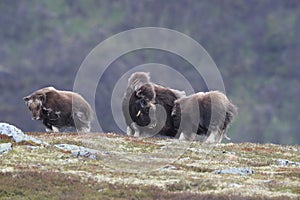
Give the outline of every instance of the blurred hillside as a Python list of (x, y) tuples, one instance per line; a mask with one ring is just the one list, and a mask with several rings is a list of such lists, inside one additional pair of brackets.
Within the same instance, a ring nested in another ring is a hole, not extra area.
[[(27, 131), (40, 131), (45, 128), (39, 122), (31, 121), (31, 117), (23, 102), (22, 97), (41, 87), (52, 85), (60, 89), (72, 90), (75, 77), (80, 65), (89, 52), (98, 44), (105, 39), (122, 31), (138, 27), (155, 26), (173, 29), (188, 35), (200, 43), (208, 52), (216, 63), (223, 77), (227, 93), (230, 98), (239, 108), (239, 116), (228, 132), (233, 142), (247, 141), (252, 142), (268, 142), (288, 144), (300, 144), (300, 138), (298, 128), (300, 121), (300, 78), (299, 61), (300, 43), (299, 37), (300, 31), (300, 2), (296, 0), (247, 0), (237, 1), (233, 0), (221, 1), (216, 0), (208, 1), (154, 1), (150, 0), (140, 1), (106, 1), (86, 0), (45, 1), (31, 0), (26, 1), (8, 0), (2, 0), (0, 6), (0, 121), (12, 123)], [(109, 99), (114, 85), (118, 78), (134, 66), (151, 62), (162, 63), (181, 70), (197, 91), (206, 90), (205, 83), (198, 77), (194, 77), (193, 72), (187, 63), (181, 60), (176, 56), (164, 52), (147, 50), (131, 53), (120, 58), (110, 66), (100, 84), (96, 101), (98, 118), (101, 118), (104, 131), (121, 132), (113, 121), (109, 105), (103, 103), (104, 99)]]

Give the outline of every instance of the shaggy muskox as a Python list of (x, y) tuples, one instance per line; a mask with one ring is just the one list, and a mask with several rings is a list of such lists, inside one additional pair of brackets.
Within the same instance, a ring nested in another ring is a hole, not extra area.
[(232, 121), (237, 114), (237, 107), (230, 102), (226, 96), (222, 93), (218, 91), (213, 91), (204, 93), (202, 92), (185, 97), (175, 100), (175, 104), (173, 109), (172, 116), (173, 121), (176, 128), (178, 128), (178, 133), (177, 137), (181, 139), (194, 140), (199, 140), (204, 141), (210, 143), (221, 142), (224, 136), (229, 139), (226, 135), (226, 130), (228, 126)]
[(47, 87), (36, 91), (29, 95), (23, 98), (25, 102), (32, 114), (32, 120), (42, 120), (47, 132), (58, 132), (60, 128), (67, 127), (72, 127), (76, 128), (80, 132), (90, 132), (90, 124), (94, 115), (90, 106), (84, 98), (78, 94), (70, 91), (65, 91), (57, 90), (53, 87)]
[(124, 95), (122, 106), (124, 116), (127, 127), (127, 135), (133, 135), (136, 137), (140, 135), (146, 136), (158, 134), (164, 136), (175, 137), (177, 132), (175, 128), (171, 117), (172, 109), (174, 105), (174, 101), (179, 98), (185, 96), (185, 92), (180, 91), (164, 87), (160, 85), (155, 84), (150, 81), (150, 77), (149, 73), (141, 72), (137, 72), (132, 74), (128, 80), (128, 86)]

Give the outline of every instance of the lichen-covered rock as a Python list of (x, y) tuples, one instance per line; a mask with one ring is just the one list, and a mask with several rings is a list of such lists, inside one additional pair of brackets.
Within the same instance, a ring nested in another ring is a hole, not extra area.
[(14, 141), (18, 143), (24, 140), (25, 135), (21, 130), (14, 126), (6, 123), (0, 123), (0, 134), (2, 137), (6, 137), (13, 138)]
[(4, 143), (0, 144), (0, 154), (8, 153), (8, 152), (12, 150), (12, 144), (10, 143)]
[(300, 162), (295, 162), (288, 160), (281, 159), (277, 160), (277, 162), (278, 165), (284, 165), (282, 166), (289, 165), (293, 165), (300, 166)]
[(231, 169), (227, 169), (217, 170), (213, 172), (216, 174), (232, 174), (245, 175), (254, 174), (254, 171), (252, 169), (248, 168), (229, 168)]
[(55, 147), (61, 150), (66, 152), (70, 152), (71, 153), (73, 157), (77, 157), (81, 156), (86, 157), (92, 159), (96, 159), (97, 154), (101, 153), (100, 152), (96, 150), (88, 148), (87, 148), (80, 146), (69, 144), (56, 144)]
[(14, 142), (19, 143), (26, 143), (32, 145), (47, 145), (47, 143), (44, 143), (44, 142), (33, 137), (27, 135), (23, 133), (23, 131), (16, 127), (7, 123), (0, 123), (0, 138), (12, 138)]

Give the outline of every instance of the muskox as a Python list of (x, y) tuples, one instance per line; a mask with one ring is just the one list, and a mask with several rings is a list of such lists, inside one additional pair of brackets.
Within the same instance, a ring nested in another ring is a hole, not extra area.
[(175, 100), (175, 104), (172, 113), (172, 117), (175, 127), (178, 128), (178, 135), (179, 139), (194, 140), (198, 140), (210, 143), (217, 143), (222, 141), (223, 137), (227, 137), (229, 139), (226, 135), (226, 130), (233, 119), (237, 114), (237, 107), (230, 102), (226, 96), (222, 93), (218, 91), (211, 91), (205, 93), (201, 92), (185, 97)]
[(141, 135), (146, 136), (158, 134), (164, 136), (175, 137), (177, 132), (175, 128), (171, 117), (172, 109), (174, 105), (174, 101), (179, 98), (185, 96), (185, 92), (180, 91), (164, 87), (165, 86), (158, 85), (151, 82), (149, 73), (141, 72), (137, 72), (132, 74), (128, 80), (128, 86), (124, 95), (122, 106), (124, 116), (127, 127), (127, 135), (132, 135), (137, 136)]
[(26, 104), (31, 112), (33, 120), (41, 120), (45, 126), (47, 132), (59, 132), (61, 128), (73, 127), (80, 132), (89, 132), (91, 123), (93, 117), (93, 113), (91, 108), (87, 101), (80, 95), (76, 93), (69, 91), (64, 91), (58, 90), (53, 87), (46, 87), (36, 91), (29, 95), (23, 98)]

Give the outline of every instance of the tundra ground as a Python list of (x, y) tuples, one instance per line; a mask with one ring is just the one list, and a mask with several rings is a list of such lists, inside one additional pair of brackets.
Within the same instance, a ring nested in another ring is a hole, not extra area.
[[(152, 138), (135, 138), (122, 135), (109, 133), (105, 134), (96, 133), (90, 134), (57, 133), (53, 134), (45, 133), (26, 133), (48, 143), (46, 146), (31, 146), (24, 144), (13, 144), (13, 150), (5, 154), (0, 155), (0, 199), (279, 199), (300, 199), (300, 168), (299, 164), (300, 158), (300, 146), (286, 146), (271, 144), (237, 143), (226, 143), (214, 145), (205, 145), (198, 142), (185, 142), (172, 139)], [(69, 144), (81, 146), (98, 151), (93, 159), (83, 156), (77, 156), (68, 151), (61, 150), (55, 147), (54, 144)], [(233, 169), (239, 168), (252, 169), (254, 174), (216, 174), (216, 170)]]

